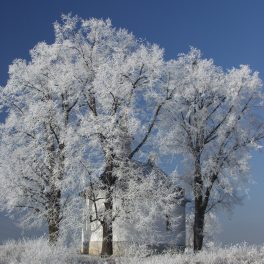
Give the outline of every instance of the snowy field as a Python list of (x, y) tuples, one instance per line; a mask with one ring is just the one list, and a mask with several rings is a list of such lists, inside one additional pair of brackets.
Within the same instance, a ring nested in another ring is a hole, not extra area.
[(36, 240), (17, 242), (9, 242), (1, 246), (0, 251), (0, 264), (19, 264), (17, 263), (26, 264), (124, 264), (164, 264), (162, 263), (171, 264), (260, 264), (264, 263), (264, 246), (249, 246), (245, 244), (232, 246), (231, 248), (208, 249), (198, 254), (187, 253), (179, 255), (172, 255), (168, 254), (145, 257), (129, 257), (105, 259), (80, 255), (73, 251), (62, 247), (51, 248), (46, 244), (45, 240), (40, 239)]

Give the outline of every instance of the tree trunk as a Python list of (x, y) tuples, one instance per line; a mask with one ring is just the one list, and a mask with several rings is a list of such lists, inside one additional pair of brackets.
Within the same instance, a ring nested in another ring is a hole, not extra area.
[(104, 173), (102, 174), (102, 178), (101, 178), (104, 185), (104, 188), (106, 193), (104, 205), (104, 214), (103, 219), (101, 222), (103, 229), (103, 238), (101, 255), (104, 256), (109, 256), (113, 255), (113, 220), (114, 222), (113, 215), (113, 187), (115, 183), (116, 179), (116, 178), (113, 174), (113, 167), (114, 169), (113, 161), (113, 157), (111, 154), (111, 156), (107, 158), (107, 164)]
[(56, 224), (56, 220), (52, 220), (50, 221), (49, 222), (48, 228), (49, 234), (49, 241), (50, 245), (55, 245), (58, 240), (59, 231), (59, 227), (57, 223)]
[(59, 234), (60, 216), (61, 211), (60, 204), (61, 193), (60, 190), (55, 190), (52, 196), (52, 205), (50, 208), (48, 218), (48, 226), (49, 238), (49, 242), (51, 245), (55, 245), (58, 240)]
[(203, 204), (203, 187), (204, 185), (201, 170), (199, 148), (197, 151), (195, 163), (194, 184), (193, 190), (195, 199), (195, 216), (193, 228), (193, 248), (194, 252), (196, 252), (202, 249), (204, 233), (203, 234), (204, 228), (204, 224), (205, 212)]
[(112, 192), (110, 191), (108, 191), (107, 200), (106, 198), (105, 207), (105, 214), (104, 219), (102, 224), (103, 230), (103, 238), (101, 255), (104, 256), (109, 256), (113, 255), (113, 201)]
[(194, 252), (196, 252), (201, 250), (203, 245), (204, 231), (204, 226), (205, 212), (202, 207), (202, 206), (196, 198), (195, 201), (195, 216), (193, 230), (193, 248)]

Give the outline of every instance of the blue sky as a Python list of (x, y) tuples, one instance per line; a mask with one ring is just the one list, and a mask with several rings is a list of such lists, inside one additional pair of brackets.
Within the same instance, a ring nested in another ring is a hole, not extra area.
[[(249, 64), (254, 70), (258, 70), (262, 79), (264, 79), (264, 0), (258, 0), (117, 0), (0, 0), (0, 85), (4, 85), (7, 79), (8, 65), (16, 58), (28, 58), (28, 51), (39, 41), (53, 42), (53, 22), (60, 19), (61, 14), (71, 12), (85, 18), (93, 17), (100, 18), (111, 18), (113, 25), (117, 27), (123, 27), (133, 32), (136, 36), (158, 44), (165, 49), (166, 59), (175, 58), (178, 53), (185, 52), (192, 46), (201, 49), (205, 57), (210, 57), (214, 59), (216, 64), (228, 68), (242, 64)], [(224, 243), (234, 243), (244, 241), (251, 243), (264, 243), (264, 184), (263, 169), (264, 153), (254, 153), (252, 161), (252, 174), (256, 183), (251, 186), (249, 194), (250, 198), (244, 202), (244, 206), (235, 209), (232, 216), (221, 216), (222, 232), (218, 238)], [(1, 214), (0, 219), (0, 242), (9, 236), (15, 237), (18, 230)], [(12, 229), (14, 232), (5, 232)]]

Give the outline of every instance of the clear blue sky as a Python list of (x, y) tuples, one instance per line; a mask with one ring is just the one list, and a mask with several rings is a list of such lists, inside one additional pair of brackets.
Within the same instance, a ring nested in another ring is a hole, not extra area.
[[(212, 57), (218, 65), (228, 68), (242, 64), (248, 64), (254, 69), (259, 71), (263, 80), (264, 78), (264, 0), (258, 0), (22, 0), (0, 0), (0, 84), (4, 85), (7, 79), (8, 65), (16, 58), (28, 58), (28, 52), (37, 42), (42, 41), (53, 42), (53, 32), (52, 23), (60, 18), (60, 14), (71, 12), (85, 18), (93, 17), (100, 18), (111, 18), (114, 26), (126, 28), (138, 37), (154, 42), (165, 48), (167, 60), (174, 57), (179, 53), (188, 51), (190, 45), (202, 50), (205, 57)], [(236, 208), (231, 219), (222, 216), (222, 234), (218, 237), (225, 243), (233, 243), (246, 240), (251, 243), (264, 243), (264, 184), (263, 169), (264, 153), (253, 154), (252, 171), (256, 184), (251, 187), (250, 193), (250, 200), (246, 201), (243, 207)], [(0, 216), (0, 241), (10, 236), (15, 236), (16, 229), (11, 233), (6, 231), (14, 228), (4, 216)]]

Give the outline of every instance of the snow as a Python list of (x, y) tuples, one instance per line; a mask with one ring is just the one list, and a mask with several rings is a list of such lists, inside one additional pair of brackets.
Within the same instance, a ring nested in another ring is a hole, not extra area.
[(61, 246), (57, 246), (56, 248), (48, 246), (47, 242), (44, 238), (36, 240), (12, 241), (8, 242), (0, 247), (0, 264), (80, 264), (156, 264), (160, 264), (164, 263), (169, 264), (249, 264), (264, 264), (264, 246), (251, 246), (244, 243), (224, 248), (218, 247), (220, 248), (214, 247), (204, 250), (198, 254), (194, 254), (190, 251), (183, 254), (174, 254), (152, 255), (147, 257), (141, 256), (134, 256), (103, 258), (97, 257), (93, 257), (86, 255), (80, 255), (75, 250)]

